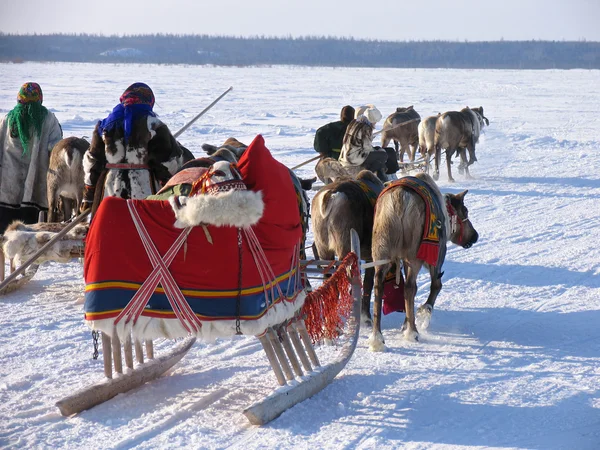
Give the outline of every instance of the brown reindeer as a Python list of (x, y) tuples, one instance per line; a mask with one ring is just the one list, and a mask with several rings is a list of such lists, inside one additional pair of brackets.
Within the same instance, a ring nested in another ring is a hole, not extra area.
[[(411, 162), (414, 161), (416, 150), (419, 143), (418, 127), (420, 120), (420, 116), (412, 106), (406, 107), (398, 107), (395, 113), (391, 114), (385, 121), (383, 125), (383, 130), (381, 136), (382, 148), (387, 147), (390, 141), (393, 140), (398, 157), (402, 163), (405, 151)], [(413, 121), (404, 125), (398, 125), (411, 120)]]
[[(461, 161), (459, 168), (461, 174), (463, 169), (467, 178), (470, 178), (469, 166), (478, 160), (475, 154), (475, 146), (479, 139), (484, 123), (489, 125), (489, 121), (483, 114), (483, 107), (473, 108), (465, 107), (460, 112), (452, 111), (444, 113), (437, 119), (435, 133), (435, 168), (433, 177), (437, 180), (439, 177), (439, 167), (441, 155), (441, 149), (446, 149), (446, 161), (449, 181), (454, 182), (451, 171), (451, 159), (455, 152), (460, 155)], [(469, 153), (469, 160), (467, 161), (466, 149)]]
[(371, 351), (385, 351), (384, 341), (381, 331), (381, 321), (383, 286), (385, 274), (389, 271), (392, 263), (396, 264), (396, 284), (400, 285), (402, 276), (401, 268), (404, 267), (404, 293), (406, 317), (402, 328), (405, 338), (412, 341), (418, 341), (418, 334), (415, 320), (414, 301), (417, 291), (417, 276), (423, 265), (429, 270), (431, 281), (430, 292), (426, 303), (419, 308), (418, 315), (423, 327), (427, 328), (438, 295), (442, 287), (441, 276), (441, 269), (445, 257), (447, 240), (468, 249), (478, 240), (478, 234), (469, 220), (468, 211), (464, 204), (465, 191), (457, 195), (449, 194), (442, 195), (432, 178), (424, 173), (419, 173), (416, 178), (425, 184), (432, 198), (438, 202), (443, 217), (432, 223), (439, 231), (439, 252), (437, 256), (437, 264), (429, 264), (417, 258), (423, 235), (426, 222), (426, 204), (420, 195), (412, 189), (400, 185), (392, 187), (381, 194), (377, 202), (373, 229), (372, 256), (375, 261), (388, 261), (387, 264), (377, 266), (375, 272), (375, 291), (373, 333), (369, 341)]
[(419, 149), (423, 158), (426, 160), (426, 173), (429, 173), (431, 159), (435, 156), (435, 130), (438, 117), (440, 117), (441, 113), (436, 114), (438, 115), (428, 117), (421, 121), (418, 126), (419, 145)]
[[(358, 174), (357, 179), (342, 179), (320, 189), (313, 199), (311, 219), (314, 238), (314, 252), (317, 259), (333, 260), (335, 256), (341, 261), (350, 251), (350, 229), (355, 229), (360, 239), (361, 247), (361, 257), (366, 260), (371, 260), (371, 241), (373, 225), (374, 204), (378, 195), (383, 189), (383, 184), (371, 171), (363, 170)], [(373, 284), (374, 268), (365, 270), (362, 309), (362, 318), (365, 323), (371, 324), (370, 301)]]
[[(51, 152), (47, 177), (48, 217), (48, 222), (58, 222), (69, 219), (78, 208), (81, 202), (84, 184), (83, 155), (90, 145), (87, 140), (75, 137), (69, 137), (59, 141), (54, 147)], [(58, 205), (62, 204), (62, 208)]]

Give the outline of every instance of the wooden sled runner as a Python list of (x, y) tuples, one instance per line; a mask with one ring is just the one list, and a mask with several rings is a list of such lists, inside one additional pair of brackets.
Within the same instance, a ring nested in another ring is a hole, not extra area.
[[(276, 390), (273, 394), (245, 409), (243, 413), (253, 425), (263, 425), (277, 417), (286, 410), (318, 393), (334, 380), (349, 361), (357, 345), (360, 326), (361, 291), (360, 270), (360, 245), (357, 233), (352, 229), (352, 251), (355, 256), (353, 275), (350, 281), (352, 288), (352, 313), (347, 322), (347, 340), (341, 349), (338, 359), (322, 367), (302, 318), (294, 318), (290, 321), (268, 328), (265, 333), (256, 337), (260, 342), (270, 363), (279, 385), (287, 387)], [(132, 342), (130, 335), (125, 341), (121, 350), (121, 341), (116, 335), (110, 336), (101, 332), (105, 380), (58, 401), (56, 405), (64, 417), (76, 414), (111, 399), (121, 393), (127, 392), (159, 377), (176, 364), (191, 348), (196, 340), (196, 337), (188, 337), (170, 353), (155, 359), (151, 339), (145, 342), (147, 361), (144, 361), (142, 343), (135, 340), (134, 347), (137, 365), (134, 369)], [(344, 272), (350, 270), (348, 266), (340, 264), (336, 270)], [(123, 367), (123, 354), (125, 361), (125, 371)], [(117, 376), (113, 379), (113, 369)], [(323, 264), (325, 261), (312, 262)], [(299, 382), (296, 377), (303, 377)]]

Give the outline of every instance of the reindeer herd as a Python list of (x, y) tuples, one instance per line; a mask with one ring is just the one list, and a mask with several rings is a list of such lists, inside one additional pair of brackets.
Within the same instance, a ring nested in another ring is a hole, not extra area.
[[(468, 167), (476, 161), (475, 148), (484, 125), (489, 125), (488, 119), (484, 116), (483, 107), (472, 108), (466, 107), (459, 111), (452, 111), (427, 117), (422, 120), (412, 105), (407, 107), (398, 107), (395, 113), (391, 114), (384, 123), (382, 134), (382, 147), (386, 147), (393, 140), (400, 161), (403, 161), (405, 152), (409, 157), (411, 162), (415, 160), (416, 151), (419, 150), (426, 163), (426, 172), (429, 173), (430, 162), (434, 159), (435, 165), (433, 173), (434, 180), (438, 180), (441, 151), (445, 148), (448, 174), (449, 181), (454, 181), (451, 170), (451, 160), (456, 152), (460, 157), (459, 173), (465, 172), (466, 176), (470, 177)], [(408, 121), (411, 119), (417, 119), (403, 127), (396, 125)], [(469, 159), (465, 156), (468, 149)]]
[[(316, 259), (342, 259), (350, 250), (350, 230), (355, 229), (360, 237), (362, 258), (376, 262), (365, 271), (362, 311), (362, 322), (374, 328), (369, 343), (372, 351), (381, 351), (385, 349), (381, 328), (382, 301), (385, 275), (393, 272), (396, 285), (404, 285), (405, 320), (402, 328), (405, 338), (412, 341), (418, 340), (417, 320), (423, 329), (428, 326), (436, 299), (442, 287), (442, 268), (448, 240), (467, 249), (477, 241), (478, 235), (470, 221), (464, 199), (467, 191), (457, 194), (441, 194), (434, 180), (438, 180), (441, 150), (445, 149), (449, 181), (454, 181), (451, 170), (451, 159), (457, 153), (460, 159), (459, 171), (470, 177), (468, 167), (476, 161), (475, 147), (484, 124), (489, 124), (482, 107), (464, 109), (431, 116), (421, 120), (413, 106), (399, 108), (385, 120), (381, 140), (384, 147), (393, 141), (400, 160), (407, 154), (410, 161), (414, 161), (416, 150), (420, 151), (427, 163), (426, 172), (432, 159), (436, 162), (432, 178), (427, 173), (418, 173), (415, 177), (427, 186), (432, 195), (442, 207), (442, 212), (435, 225), (439, 228), (440, 242), (440, 257), (437, 265), (422, 261), (417, 256), (429, 206), (415, 193), (402, 186), (385, 189), (383, 182), (371, 172), (364, 170), (355, 176), (341, 173), (325, 179), (326, 183), (314, 196), (311, 212), (308, 196), (305, 191), (311, 189), (314, 179), (302, 180), (289, 170), (298, 194), (299, 210), (303, 219), (305, 235), (308, 229), (309, 216), (314, 237), (313, 252)], [(70, 137), (59, 142), (52, 153), (48, 178), (49, 222), (67, 220), (80, 203), (84, 183), (82, 156), (90, 144), (82, 138)], [(206, 167), (218, 161), (236, 162), (248, 146), (231, 137), (222, 146), (202, 145), (208, 156), (188, 161), (183, 167), (199, 166)], [(417, 292), (416, 277), (422, 266), (430, 272), (431, 286), (427, 301), (415, 313), (414, 300)], [(373, 313), (371, 317), (371, 294), (375, 290)]]
[[(412, 163), (418, 149), (425, 161), (425, 173), (418, 173), (416, 177), (440, 206), (442, 215), (434, 225), (439, 235), (439, 251), (437, 263), (427, 262), (417, 257), (430, 206), (412, 190), (395, 182), (386, 189), (375, 175), (365, 170), (354, 177), (344, 174), (334, 162), (321, 160), (317, 165), (316, 173), (326, 185), (315, 195), (311, 212), (314, 241), (313, 251), (317, 259), (343, 258), (348, 251), (348, 235), (351, 228), (356, 229), (361, 240), (361, 256), (375, 263), (366, 270), (363, 286), (362, 321), (373, 328), (369, 344), (371, 351), (383, 351), (385, 347), (381, 327), (382, 302), (384, 295), (384, 278), (392, 270), (396, 286), (403, 286), (405, 319), (401, 330), (408, 341), (418, 341), (417, 320), (423, 329), (428, 327), (437, 297), (442, 287), (442, 265), (445, 258), (447, 241), (469, 249), (478, 239), (478, 234), (471, 222), (464, 201), (466, 190), (459, 194), (442, 195), (434, 180), (438, 180), (441, 151), (445, 149), (449, 181), (454, 181), (451, 170), (452, 158), (457, 153), (460, 158), (459, 172), (470, 178), (468, 167), (477, 160), (475, 150), (483, 125), (490, 125), (481, 107), (464, 109), (428, 117), (422, 121), (413, 106), (399, 108), (384, 121), (381, 139), (383, 148), (393, 141), (399, 159), (402, 163), (405, 153)], [(431, 280), (430, 291), (426, 302), (415, 312), (414, 302), (417, 291), (417, 275), (423, 266), (429, 271)], [(370, 299), (374, 287), (373, 319), (370, 313)], [(431, 159), (435, 162), (432, 178), (429, 173)]]

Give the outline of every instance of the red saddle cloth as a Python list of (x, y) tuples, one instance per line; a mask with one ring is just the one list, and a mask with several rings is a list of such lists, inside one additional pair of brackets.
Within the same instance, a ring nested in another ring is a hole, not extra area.
[(380, 198), (387, 191), (400, 187), (411, 190), (418, 194), (424, 202), (426, 210), (424, 227), (421, 242), (418, 250), (417, 257), (432, 266), (437, 266), (441, 269), (445, 252), (440, 252), (440, 240), (445, 239), (444, 218), (443, 208), (436, 196), (426, 182), (415, 177), (408, 176), (392, 182), (388, 185), (379, 196)]
[(395, 267), (392, 267), (386, 276), (384, 280), (383, 307), (382, 306), (383, 314), (386, 315), (395, 312), (404, 312), (405, 308), (404, 289), (404, 279), (402, 275), (400, 278), (400, 284), (396, 285), (395, 274)]
[[(238, 229), (232, 226), (209, 226), (207, 228), (212, 239), (210, 243), (202, 227), (194, 227), (183, 245), (168, 268), (194, 313), (202, 320), (232, 319), (237, 316), (238, 283), (241, 269), (242, 287), (240, 317), (244, 320), (255, 320), (266, 314), (273, 305), (265, 298), (262, 281), (247, 241), (242, 242), (242, 268), (239, 264)], [(94, 321), (116, 317), (125, 307), (153, 269), (129, 212), (126, 199), (104, 198), (92, 222), (86, 240), (84, 271), (86, 286), (85, 319)], [(254, 140), (237, 165), (248, 190), (263, 192), (264, 210), (261, 220), (252, 227), (278, 280), (284, 296), (278, 296), (276, 303), (291, 301), (297, 292), (296, 272), (292, 266), (302, 233), (295, 191), (287, 168), (274, 159), (264, 144), (264, 139), (259, 135)], [(175, 216), (168, 201), (146, 200), (134, 200), (133, 204), (159, 253), (164, 255), (183, 230), (173, 227)], [(155, 290), (141, 316), (169, 319), (176, 319), (160, 284)]]

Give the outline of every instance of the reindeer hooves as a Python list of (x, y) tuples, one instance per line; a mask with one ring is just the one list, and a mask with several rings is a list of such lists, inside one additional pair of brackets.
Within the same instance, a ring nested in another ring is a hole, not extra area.
[(377, 332), (373, 334), (372, 334), (368, 341), (369, 345), (369, 350), (373, 352), (384, 352), (386, 351), (385, 342), (381, 333)]
[(428, 329), (431, 320), (432, 312), (432, 308), (429, 304), (425, 304), (419, 307), (417, 311), (416, 318), (418, 328), (423, 329)]
[(361, 313), (361, 326), (363, 326), (367, 328), (371, 328), (372, 326), (372, 318), (363, 313)]
[(416, 330), (412, 330), (408, 328), (403, 332), (405, 340), (411, 342), (415, 342), (415, 343), (419, 341), (419, 334)]

